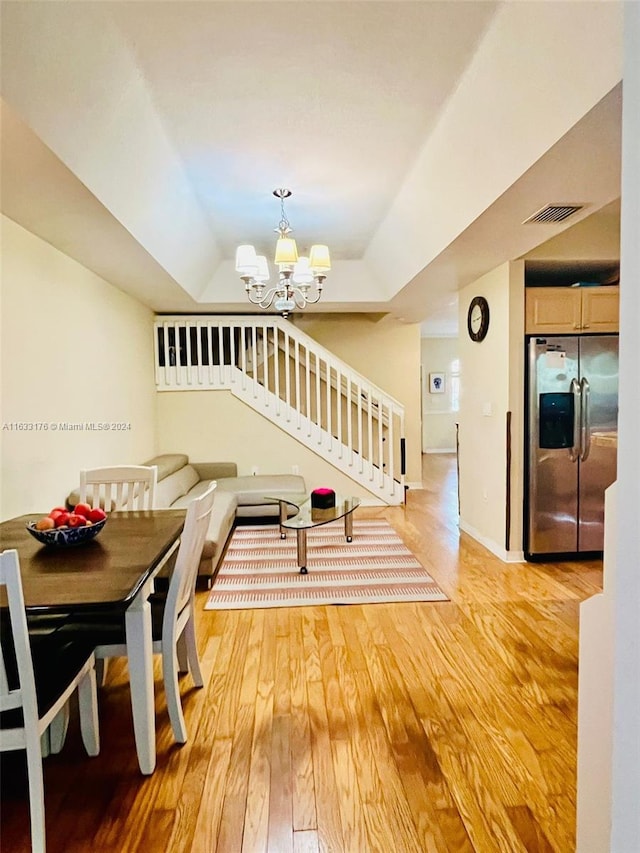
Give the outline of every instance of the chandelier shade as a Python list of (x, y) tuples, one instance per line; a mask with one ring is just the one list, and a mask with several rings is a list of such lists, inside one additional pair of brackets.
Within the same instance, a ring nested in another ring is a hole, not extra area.
[(276, 231), (278, 235), (273, 261), (278, 269), (278, 283), (269, 287), (265, 286), (270, 277), (269, 266), (266, 256), (257, 255), (254, 246), (248, 244), (238, 245), (236, 252), (235, 269), (244, 283), (246, 293), (250, 303), (264, 309), (272, 307), (286, 318), (295, 308), (302, 309), (309, 304), (315, 304), (321, 300), (324, 281), (331, 268), (330, 256), (328, 246), (320, 244), (312, 245), (308, 256), (299, 256), (295, 239), (289, 236), (292, 230), (284, 209), (284, 199), (292, 196), (289, 189), (277, 189), (272, 192), (281, 201), (281, 218)]
[(294, 265), (298, 260), (298, 256), (296, 243), (294, 239), (281, 237), (277, 240), (274, 261), (276, 265)]
[(239, 245), (236, 251), (236, 271), (242, 275), (255, 275), (258, 271), (258, 263), (255, 248), (251, 245)]
[(324, 271), (328, 272), (331, 268), (330, 258), (328, 246), (324, 245), (313, 245), (310, 250), (309, 263), (312, 270), (317, 271)]

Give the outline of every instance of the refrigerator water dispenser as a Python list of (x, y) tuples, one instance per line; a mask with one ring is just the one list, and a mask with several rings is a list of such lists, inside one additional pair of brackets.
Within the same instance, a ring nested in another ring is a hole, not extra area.
[(539, 395), (539, 447), (543, 449), (565, 449), (573, 446), (574, 426), (574, 395), (570, 393), (555, 392), (557, 393), (543, 393)]

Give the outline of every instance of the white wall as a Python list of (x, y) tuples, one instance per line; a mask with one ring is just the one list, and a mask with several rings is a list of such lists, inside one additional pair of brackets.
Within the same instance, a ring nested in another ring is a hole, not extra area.
[[(421, 342), (422, 393), (422, 452), (442, 452), (455, 450), (456, 442), (456, 432), (455, 425), (458, 418), (458, 412), (452, 409), (452, 364), (459, 356), (458, 338), (422, 337)], [(443, 393), (430, 393), (430, 373), (444, 373), (445, 381)]]
[(259, 474), (293, 473), (293, 466), (297, 466), (309, 489), (328, 486), (343, 494), (358, 496), (368, 505), (380, 505), (380, 501), (362, 487), (232, 395), (230, 391), (157, 392), (157, 413), (159, 437), (158, 451), (162, 453), (183, 452), (194, 462), (236, 461), (239, 475), (250, 475), (254, 466)]
[(625, 3), (624, 82), (622, 170), (620, 349), (619, 393), (620, 397), (617, 495), (616, 556), (613, 766), (612, 851), (640, 850), (640, 647), (638, 625), (640, 609), (640, 450), (638, 439), (640, 432), (640, 396), (637, 391), (640, 367), (640, 149), (638, 142), (640, 135), (640, 4)]
[[(105, 464), (141, 462), (155, 453), (155, 399), (153, 353), (153, 315), (149, 310), (85, 268), (5, 217), (2, 221), (1, 297), (2, 481), (0, 496), (0, 517), (4, 519), (30, 512), (46, 511), (63, 500), (78, 483), (79, 469)], [(87, 422), (130, 425), (130, 429), (91, 431), (83, 428)], [(11, 424), (43, 424), (47, 429), (12, 429)], [(59, 423), (82, 424), (83, 430), (60, 430)]]
[(618, 481), (608, 489), (605, 507), (605, 553), (603, 593), (584, 602), (580, 609), (580, 651), (578, 733), (577, 853), (623, 853), (640, 850), (640, 646), (638, 639), (638, 615), (640, 611), (640, 578), (638, 558), (640, 553), (640, 451), (637, 443), (640, 432), (640, 397), (637, 392), (640, 367), (640, 240), (640, 148), (640, 5), (628, 2), (625, 13), (625, 50), (622, 163), (621, 260), (618, 456)]
[[(459, 419), (460, 465), (460, 527), (504, 560), (521, 559), (522, 518), (519, 508), (522, 502), (522, 439), (524, 323), (524, 265), (521, 260), (500, 266), (460, 292), (459, 328), (467, 330), (467, 309), (473, 297), (480, 295), (488, 300), (490, 311), (489, 331), (483, 342), (472, 342), (465, 331), (458, 340), (461, 365), (461, 395)], [(512, 411), (512, 445), (511, 504), (512, 518), (509, 554), (506, 550), (506, 413)]]

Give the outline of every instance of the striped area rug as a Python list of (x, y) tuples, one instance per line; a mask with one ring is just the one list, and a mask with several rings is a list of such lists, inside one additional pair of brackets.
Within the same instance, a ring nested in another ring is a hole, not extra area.
[(249, 609), (313, 605), (419, 601), (448, 601), (447, 597), (387, 522), (383, 520), (355, 520), (354, 534), (352, 543), (346, 543), (342, 521), (308, 530), (307, 539), (307, 575), (300, 575), (296, 558), (296, 531), (289, 531), (286, 540), (280, 539), (277, 525), (243, 526), (236, 528), (205, 606), (209, 610)]

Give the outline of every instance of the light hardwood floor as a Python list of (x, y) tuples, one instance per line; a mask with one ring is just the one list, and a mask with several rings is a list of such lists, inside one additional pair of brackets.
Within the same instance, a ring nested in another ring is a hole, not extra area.
[[(601, 562), (506, 565), (458, 530), (454, 456), (424, 456), (424, 490), (409, 491), (406, 508), (359, 509), (355, 517), (386, 517), (450, 597), (450, 602), (280, 609), (219, 613), (198, 611), (198, 635), (206, 687), (196, 691), (187, 676), (181, 689), (190, 742), (181, 747), (173, 743), (158, 668), (156, 672), (158, 767), (152, 778), (140, 777), (134, 751), (125, 664), (114, 665), (101, 695), (101, 756), (87, 760), (73, 724), (63, 753), (44, 761), (49, 853), (76, 851), (177, 851), (376, 853), (574, 851), (578, 610), (580, 601), (601, 589)], [(28, 850), (26, 775), (20, 753), (2, 757), (2, 852)]]

